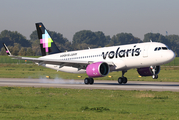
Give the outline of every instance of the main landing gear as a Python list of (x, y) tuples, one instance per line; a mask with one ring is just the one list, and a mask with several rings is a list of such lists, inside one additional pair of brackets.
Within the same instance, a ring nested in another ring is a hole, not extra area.
[(118, 79), (118, 83), (120, 84), (124, 83), (122, 84), (125, 84), (127, 83), (127, 79), (128, 78), (124, 77), (124, 74), (128, 71), (122, 71), (122, 77), (119, 77)]
[(93, 84), (94, 83), (94, 79), (92, 78), (85, 78), (84, 81), (85, 84)]
[[(118, 83), (120, 84), (124, 83), (122, 84), (125, 84), (127, 83), (127, 79), (128, 78), (124, 77), (124, 74), (128, 71), (126, 70), (124, 71), (122, 71), (122, 77), (119, 77), (118, 79)], [(84, 81), (85, 84), (91, 84), (91, 86), (94, 82), (94, 79), (92, 78), (85, 78)]]

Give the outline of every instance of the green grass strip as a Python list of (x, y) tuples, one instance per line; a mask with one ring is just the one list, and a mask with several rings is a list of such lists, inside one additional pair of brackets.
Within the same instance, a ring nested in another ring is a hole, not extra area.
[(155, 119), (159, 120), (174, 119), (178, 119), (178, 111), (179, 113), (178, 104), (179, 96), (178, 92), (164, 92), (142, 91), (132, 91), (110, 90), (106, 90), (72, 89), (50, 88), (16, 87), (0, 87), (0, 119), (6, 120), (13, 119), (32, 120), (37, 120), (41, 119), (46, 120), (54, 119), (83, 120), (111, 120), (122, 119), (129, 120), (134, 119), (138, 120)]

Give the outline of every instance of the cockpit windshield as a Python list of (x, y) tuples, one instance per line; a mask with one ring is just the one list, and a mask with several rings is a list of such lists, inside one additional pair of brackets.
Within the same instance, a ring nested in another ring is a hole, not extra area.
[(157, 47), (153, 50), (156, 51), (165, 50), (169, 50), (168, 49), (167, 47)]
[(166, 47), (162, 47), (162, 50), (168, 50), (168, 48)]

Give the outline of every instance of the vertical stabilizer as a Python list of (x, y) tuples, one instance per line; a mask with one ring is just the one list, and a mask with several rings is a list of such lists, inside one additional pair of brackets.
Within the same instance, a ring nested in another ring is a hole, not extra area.
[(60, 53), (61, 51), (59, 50), (50, 36), (47, 31), (43, 24), (44, 23), (36, 23), (36, 27), (38, 35), (38, 37), (40, 41), (40, 45), (42, 56), (44, 56), (49, 54)]

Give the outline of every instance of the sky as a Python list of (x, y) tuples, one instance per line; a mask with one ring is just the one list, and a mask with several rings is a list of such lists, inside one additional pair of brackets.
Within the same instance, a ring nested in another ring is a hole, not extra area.
[(102, 31), (106, 35), (112, 36), (122, 32), (131, 33), (135, 36), (143, 40), (145, 34), (150, 32), (155, 33), (159, 33), (165, 35), (167, 30), (168, 35), (174, 34), (179, 35), (179, 14), (178, 16), (179, 8), (179, 0), (117, 0), (0, 0), (0, 32), (4, 30), (17, 31), (29, 39), (30, 34), (35, 30), (35, 22), (43, 22), (45, 26), (48, 30), (55, 31), (60, 33), (71, 42), (75, 33), (81, 30), (90, 30), (94, 32), (98, 31)]

